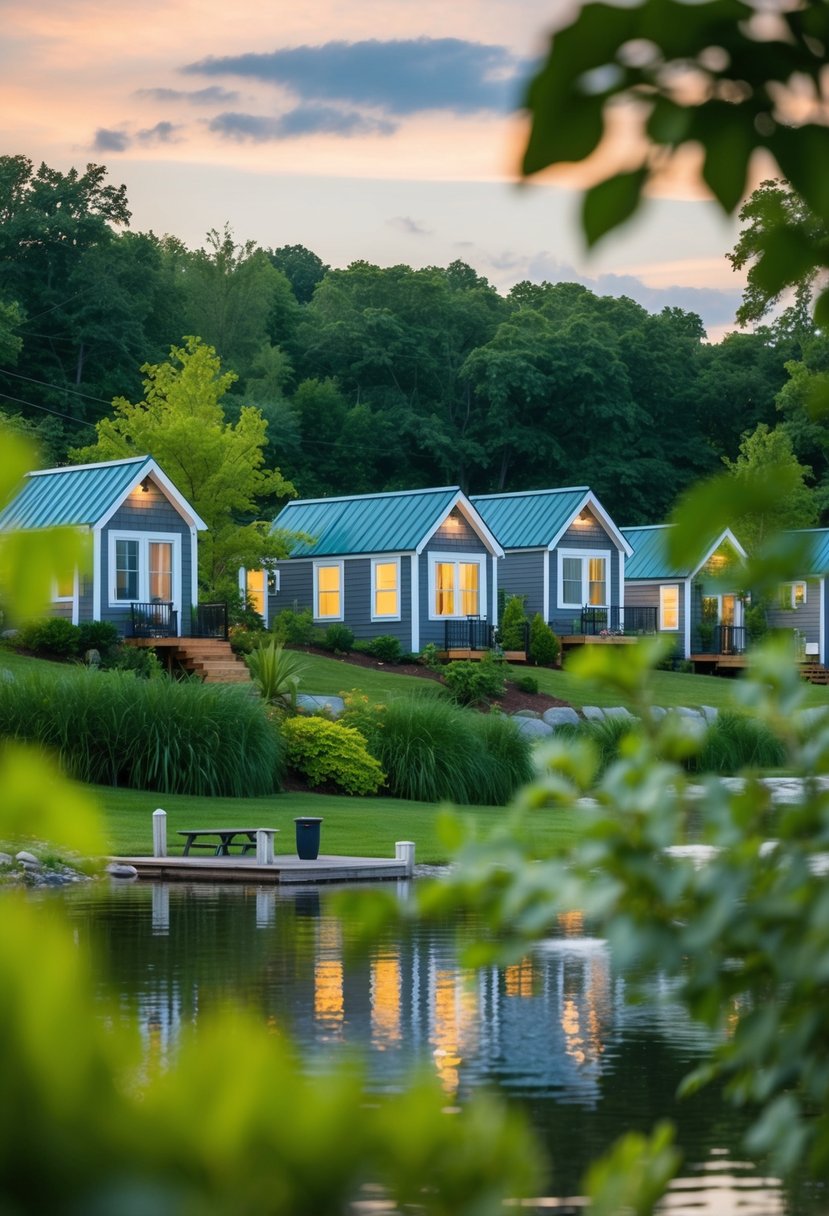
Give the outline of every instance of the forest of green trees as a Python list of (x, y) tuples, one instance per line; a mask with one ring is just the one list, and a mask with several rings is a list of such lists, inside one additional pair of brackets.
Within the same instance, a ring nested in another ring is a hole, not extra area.
[(684, 487), (746, 456), (744, 436), (767, 436), (806, 466), (812, 511), (792, 522), (813, 523), (824, 517), (829, 496), (829, 428), (808, 409), (813, 388), (829, 362), (829, 345), (809, 319), (809, 283), (785, 309), (751, 277), (755, 240), (771, 209), (792, 204), (785, 188), (769, 182), (748, 201), (733, 263), (750, 271), (742, 318), (755, 327), (708, 344), (699, 316), (673, 307), (654, 316), (629, 298), (598, 297), (580, 284), (520, 282), (504, 297), (464, 262), (422, 269), (355, 262), (346, 269), (331, 269), (304, 246), (239, 244), (230, 226), (208, 233), (203, 249), (190, 250), (176, 238), (132, 231), (125, 187), (110, 185), (102, 165), (62, 173), (19, 156), (0, 156), (0, 409), (16, 426), (36, 432), (45, 465), (95, 441), (94, 424), (111, 415), (113, 398), (140, 401), (144, 366), (161, 362), (191, 334), (216, 349), (223, 371), (236, 373), (222, 404), (228, 421), (237, 422), (244, 406), (258, 407), (268, 424), (266, 460), (305, 497), (455, 483), (474, 493), (588, 483), (621, 525), (661, 522)]

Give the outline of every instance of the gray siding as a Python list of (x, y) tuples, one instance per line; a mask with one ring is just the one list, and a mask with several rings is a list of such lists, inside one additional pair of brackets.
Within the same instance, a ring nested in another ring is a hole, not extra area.
[(177, 510), (155, 485), (150, 482), (147, 494), (133, 491), (115, 513), (101, 533), (101, 619), (114, 622), (123, 633), (131, 616), (129, 606), (109, 606), (110, 571), (109, 566), (109, 536), (111, 532), (159, 533), (174, 533), (180, 536), (181, 629), (184, 634), (189, 631), (191, 616), (191, 588), (192, 572), (190, 527)]
[(572, 551), (595, 550), (607, 553), (609, 569), (609, 606), (620, 607), (620, 573), (619, 550), (615, 542), (592, 512), (588, 512), (591, 521), (585, 525), (571, 525), (560, 539), (556, 549), (548, 554), (550, 589), (550, 623), (555, 633), (572, 633), (576, 615), (575, 610), (558, 608), (558, 551)]
[(686, 657), (685, 652), (685, 581), (681, 579), (666, 579), (663, 584), (653, 583), (625, 582), (624, 601), (625, 608), (650, 607), (657, 611), (657, 629), (659, 622), (658, 614), (659, 606), (659, 585), (677, 586), (679, 595), (679, 630), (665, 631), (665, 636), (677, 638), (677, 650), (681, 657)]
[[(808, 643), (820, 643), (820, 582), (816, 579), (809, 579), (807, 583), (806, 604), (795, 610), (786, 610), (775, 605), (767, 611), (768, 625), (774, 629), (796, 630), (800, 632)], [(821, 654), (821, 662), (825, 660)]]
[(516, 595), (524, 597), (526, 613), (531, 617), (536, 613), (544, 613), (543, 590), (544, 582), (543, 567), (548, 555), (545, 550), (528, 551), (524, 550), (513, 550), (507, 552), (504, 559), (498, 562), (498, 578), (499, 588), (508, 596)]
[[(429, 554), (437, 552), (453, 553), (460, 557), (466, 554), (486, 556), (486, 572), (487, 604), (481, 606), (481, 616), (492, 622), (494, 618), (494, 604), (492, 566), (492, 557), (487, 548), (461, 514), (455, 509), (448, 518), (453, 522), (444, 522), (432, 537), (420, 557), (419, 577), (420, 629), (420, 648), (432, 642), (442, 647), (445, 639), (445, 623), (442, 619), (430, 620), (429, 589)], [(501, 571), (499, 567), (498, 577), (500, 582)]]

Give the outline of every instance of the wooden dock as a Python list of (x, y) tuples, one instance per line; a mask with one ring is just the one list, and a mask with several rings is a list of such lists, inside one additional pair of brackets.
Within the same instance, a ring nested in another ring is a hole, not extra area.
[(113, 863), (134, 866), (139, 878), (170, 881), (229, 882), (287, 885), (389, 880), (411, 877), (411, 870), (405, 860), (394, 858), (376, 858), (321, 855), (311, 862), (288, 854), (276, 856), (272, 865), (259, 865), (254, 856), (200, 857), (189, 856), (149, 857), (124, 857), (110, 858)]

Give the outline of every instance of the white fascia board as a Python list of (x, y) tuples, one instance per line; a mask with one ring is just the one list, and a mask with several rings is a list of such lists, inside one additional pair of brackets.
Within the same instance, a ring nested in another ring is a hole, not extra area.
[(550, 551), (554, 550), (562, 537), (585, 507), (589, 506), (594, 515), (598, 518), (618, 549), (625, 553), (627, 557), (633, 556), (633, 549), (592, 492), (588, 491), (547, 546)]
[(102, 581), (101, 558), (102, 549), (101, 544), (101, 528), (96, 526), (92, 528), (93, 550), (92, 580), (93, 584), (92, 603), (92, 619), (96, 621), (101, 620)]
[(418, 654), (420, 650), (420, 611), (419, 588), (419, 571), (420, 559), (418, 554), (412, 553), (410, 557), (410, 589), (411, 611), (411, 649), (413, 654)]
[(825, 665), (826, 659), (825, 618), (825, 578), (821, 577), (819, 581), (819, 654), (820, 662)]
[(714, 542), (706, 552), (702, 559), (692, 571), (688, 577), (693, 579), (724, 541), (728, 541), (743, 560), (747, 560), (747, 553), (729, 528), (725, 528), (720, 535)]
[(505, 556), (503, 548), (488, 528), (474, 506), (464, 494), (459, 490), (436, 521), (433, 526), (417, 546), (416, 553), (421, 554), (429, 542), (452, 511), (457, 507), (475, 533), (491, 554), (501, 558)]
[(684, 583), (684, 593), (683, 597), (684, 601), (684, 658), (689, 658), (691, 654), (691, 624), (692, 602), (691, 589), (692, 583), (690, 577), (683, 580), (674, 580)]
[(208, 527), (205, 523), (152, 458), (147, 458), (145, 462), (138, 466), (135, 475), (121, 495), (97, 521), (97, 526), (103, 528), (133, 491), (146, 477), (150, 476), (165, 496), (178, 511), (187, 524), (201, 531), (206, 531)]

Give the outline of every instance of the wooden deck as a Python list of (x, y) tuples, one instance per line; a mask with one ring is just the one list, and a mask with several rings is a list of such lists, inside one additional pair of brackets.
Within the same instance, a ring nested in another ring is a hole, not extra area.
[(233, 651), (228, 641), (220, 639), (204, 639), (173, 636), (158, 637), (124, 638), (125, 643), (131, 646), (155, 649), (170, 671), (176, 663), (188, 672), (198, 675), (206, 682), (237, 683), (251, 683), (250, 674), (246, 665)]
[(364, 881), (393, 880), (411, 876), (405, 861), (394, 858), (375, 858), (320, 855), (315, 861), (303, 861), (295, 855), (276, 855), (273, 865), (263, 866), (257, 864), (255, 857), (242, 856), (216, 857), (173, 856), (164, 858), (144, 857), (113, 857), (110, 861), (135, 867), (139, 878), (172, 881), (224, 882), (287, 885)]

